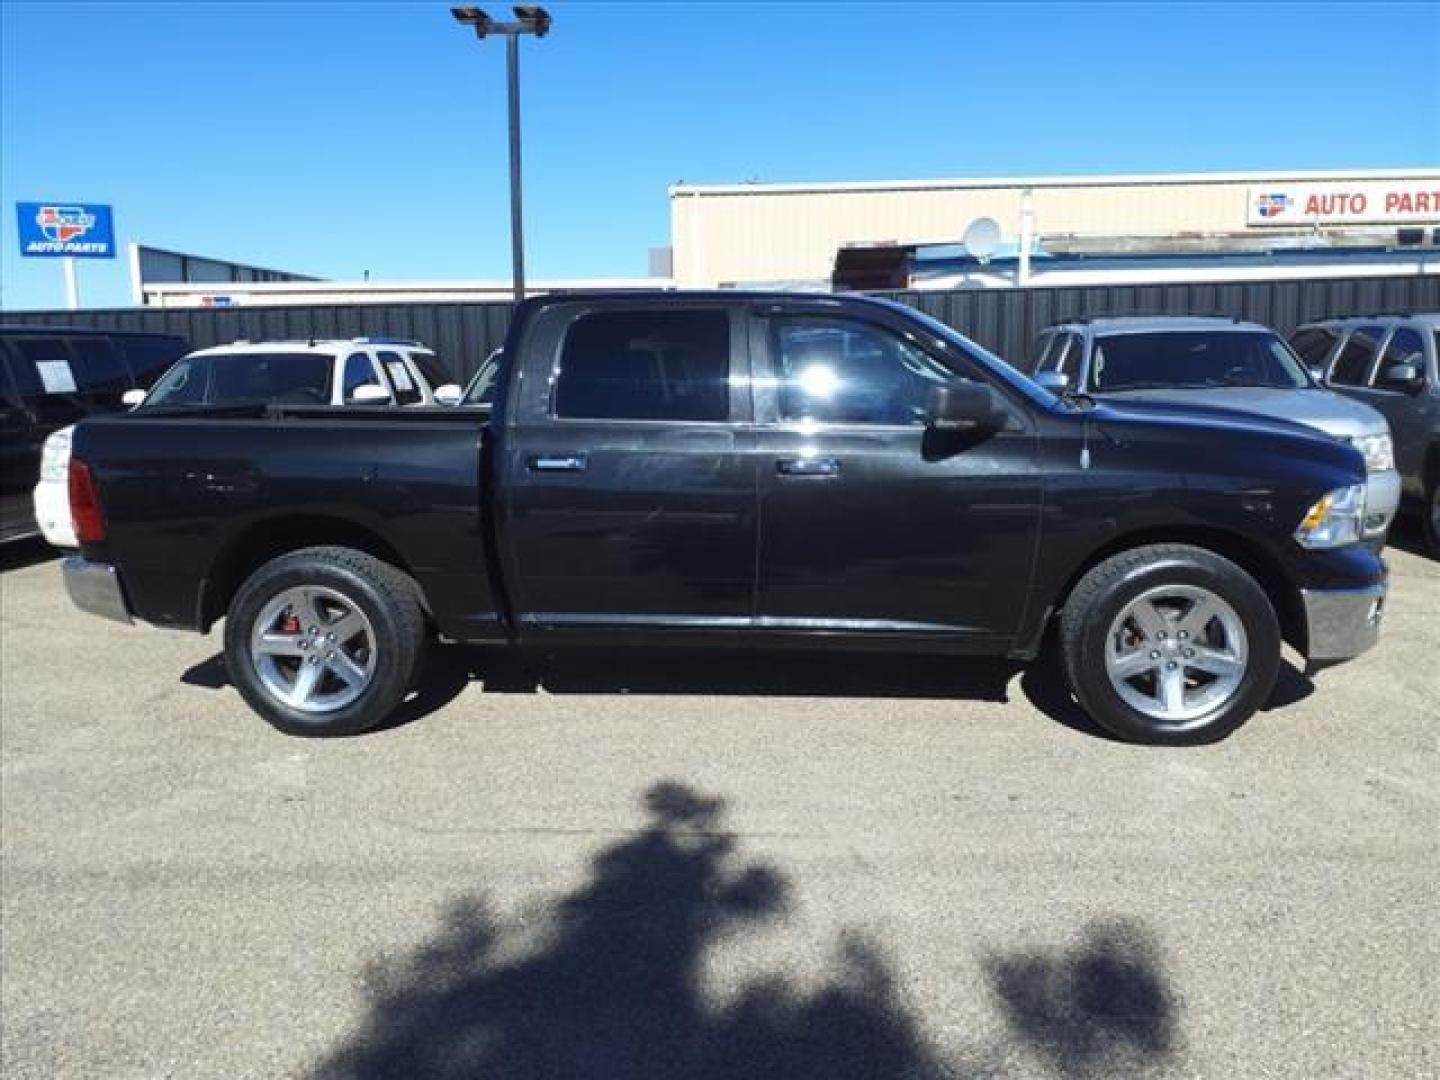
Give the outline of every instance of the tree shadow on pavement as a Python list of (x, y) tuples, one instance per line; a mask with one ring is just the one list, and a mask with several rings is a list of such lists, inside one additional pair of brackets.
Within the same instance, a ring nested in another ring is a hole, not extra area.
[(1080, 946), (1058, 957), (1040, 951), (1012, 953), (987, 959), (984, 968), (1015, 1036), (1034, 1049), (1063, 1077), (1133, 1076), (1172, 1056), (1176, 1039), (1176, 1004), (1162, 976), (1157, 946), (1143, 926), (1119, 921), (1089, 927)]
[(993, 1062), (1028, 1046), (1062, 1071), (1160, 1063), (1172, 1049), (1174, 1016), (1154, 950), (1133, 927), (1096, 931), (1077, 956), (1052, 959), (1036, 952), (985, 961), (1014, 1039), (1006, 1046), (960, 1051), (965, 1060), (939, 1054), (906, 1004), (881, 948), (860, 934), (843, 934), (828, 972), (817, 981), (780, 973), (755, 980), (721, 1003), (702, 992), (702, 966), (707, 950), (721, 938), (780, 919), (789, 904), (791, 886), (775, 868), (738, 859), (736, 837), (724, 828), (724, 801), (664, 782), (644, 795), (649, 824), (595, 856), (589, 880), (555, 904), (545, 924), (505, 922), (475, 896), (453, 905), (437, 935), (407, 956), (377, 960), (363, 975), (369, 1010), (359, 1029), (314, 1070), (316, 1080), (574, 1078), (642, 1080), (728, 1080), (742, 1078), (919, 1080), (994, 1072)]

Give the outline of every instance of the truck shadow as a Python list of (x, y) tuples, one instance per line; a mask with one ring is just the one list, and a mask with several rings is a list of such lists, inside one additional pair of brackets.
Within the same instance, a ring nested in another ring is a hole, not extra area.
[[(652, 650), (629, 649), (539, 652), (455, 645), (433, 647), (416, 690), (376, 731), (390, 730), (415, 722), (447, 706), (472, 685), (490, 694), (606, 694), (923, 699), (1009, 703), (1013, 684), (1029, 704), (1051, 720), (1079, 734), (1110, 741), (1115, 739), (1089, 719), (1070, 695), (1054, 649), (1048, 648), (1032, 663), (972, 657), (683, 648), (666, 649), (659, 660)], [(1285, 660), (1266, 711), (1289, 706), (1313, 693), (1314, 683)], [(222, 655), (217, 654), (183, 672), (182, 683), (215, 690), (230, 685)]]
[(58, 561), (65, 553), (47, 543), (42, 537), (31, 537), (25, 539), (10, 541), (0, 545), (0, 572), (16, 570), (52, 561)]
[(1387, 545), (1424, 559), (1435, 560), (1435, 556), (1428, 551), (1423, 537), (1421, 524), (1418, 513), (1402, 513), (1396, 517), (1387, 537)]
[(315, 1080), (574, 1078), (645, 1080), (763, 1078), (919, 1080), (1043, 1071), (1068, 1077), (1142, 1075), (1170, 1062), (1178, 1044), (1178, 1001), (1165, 976), (1159, 948), (1143, 926), (1118, 919), (1092, 924), (1071, 948), (997, 951), (977, 958), (987, 1002), (1003, 1020), (1000, 1033), (982, 1042), (949, 1032), (942, 1051), (911, 1007), (886, 949), (870, 935), (843, 929), (810, 975), (799, 977), (794, 966), (747, 980), (705, 978), (723, 962), (723, 945), (743, 945), (747, 930), (782, 931), (798, 889), (777, 867), (742, 856), (739, 836), (725, 826), (726, 801), (673, 782), (654, 784), (643, 796), (646, 824), (594, 855), (588, 878), (562, 897), (523, 904), (524, 915), (501, 916), (480, 892), (454, 900), (434, 935), (406, 953), (374, 958), (357, 981), (366, 1003), (358, 1026), (311, 1071)]

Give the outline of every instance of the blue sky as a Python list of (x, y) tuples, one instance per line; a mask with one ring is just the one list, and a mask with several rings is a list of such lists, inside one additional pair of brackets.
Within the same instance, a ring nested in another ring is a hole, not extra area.
[[(522, 45), (528, 268), (532, 277), (644, 274), (648, 246), (667, 244), (669, 183), (1199, 170), (1403, 167), (1440, 164), (1440, 82), (1434, 73), (1440, 6), (1371, 4), (1191, 5), (554, 4), (551, 36)], [(503, 43), (478, 41), (451, 22), (446, 4), (45, 4), (5, 1), (0, 7), (0, 306), (11, 309), (62, 305), (59, 263), (18, 257), (13, 202), (41, 198), (114, 203), (118, 237), (325, 276), (348, 278), (505, 278), (509, 268)], [(80, 264), (86, 305), (129, 303), (124, 258)]]

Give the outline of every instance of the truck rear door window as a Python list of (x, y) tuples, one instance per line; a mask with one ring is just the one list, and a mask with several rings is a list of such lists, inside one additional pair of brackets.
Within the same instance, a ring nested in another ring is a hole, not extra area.
[(1338, 336), (1337, 331), (1324, 327), (1313, 327), (1298, 330), (1290, 340), (1291, 347), (1312, 371), (1323, 372), (1324, 368)]
[(727, 312), (720, 310), (600, 311), (578, 317), (566, 331), (554, 399), (554, 414), (560, 418), (617, 420), (728, 421), (729, 415), (730, 322)]

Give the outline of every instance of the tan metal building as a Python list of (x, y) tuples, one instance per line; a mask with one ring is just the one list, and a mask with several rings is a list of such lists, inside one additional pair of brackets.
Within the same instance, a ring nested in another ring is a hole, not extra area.
[(1239, 248), (1249, 241), (1349, 233), (1394, 243), (1402, 230), (1414, 244), (1416, 227), (1425, 231), (1424, 244), (1436, 242), (1430, 228), (1440, 224), (1440, 168), (1311, 172), (1258, 172), (965, 179), (798, 184), (676, 185), (670, 189), (673, 278), (680, 287), (701, 287), (829, 280), (838, 248), (858, 244), (956, 244), (970, 223), (983, 216), (995, 219), (1005, 240), (1017, 244), (1023, 232), (1022, 213), (1028, 204), (1035, 238), (1057, 240), (1211, 237)]

